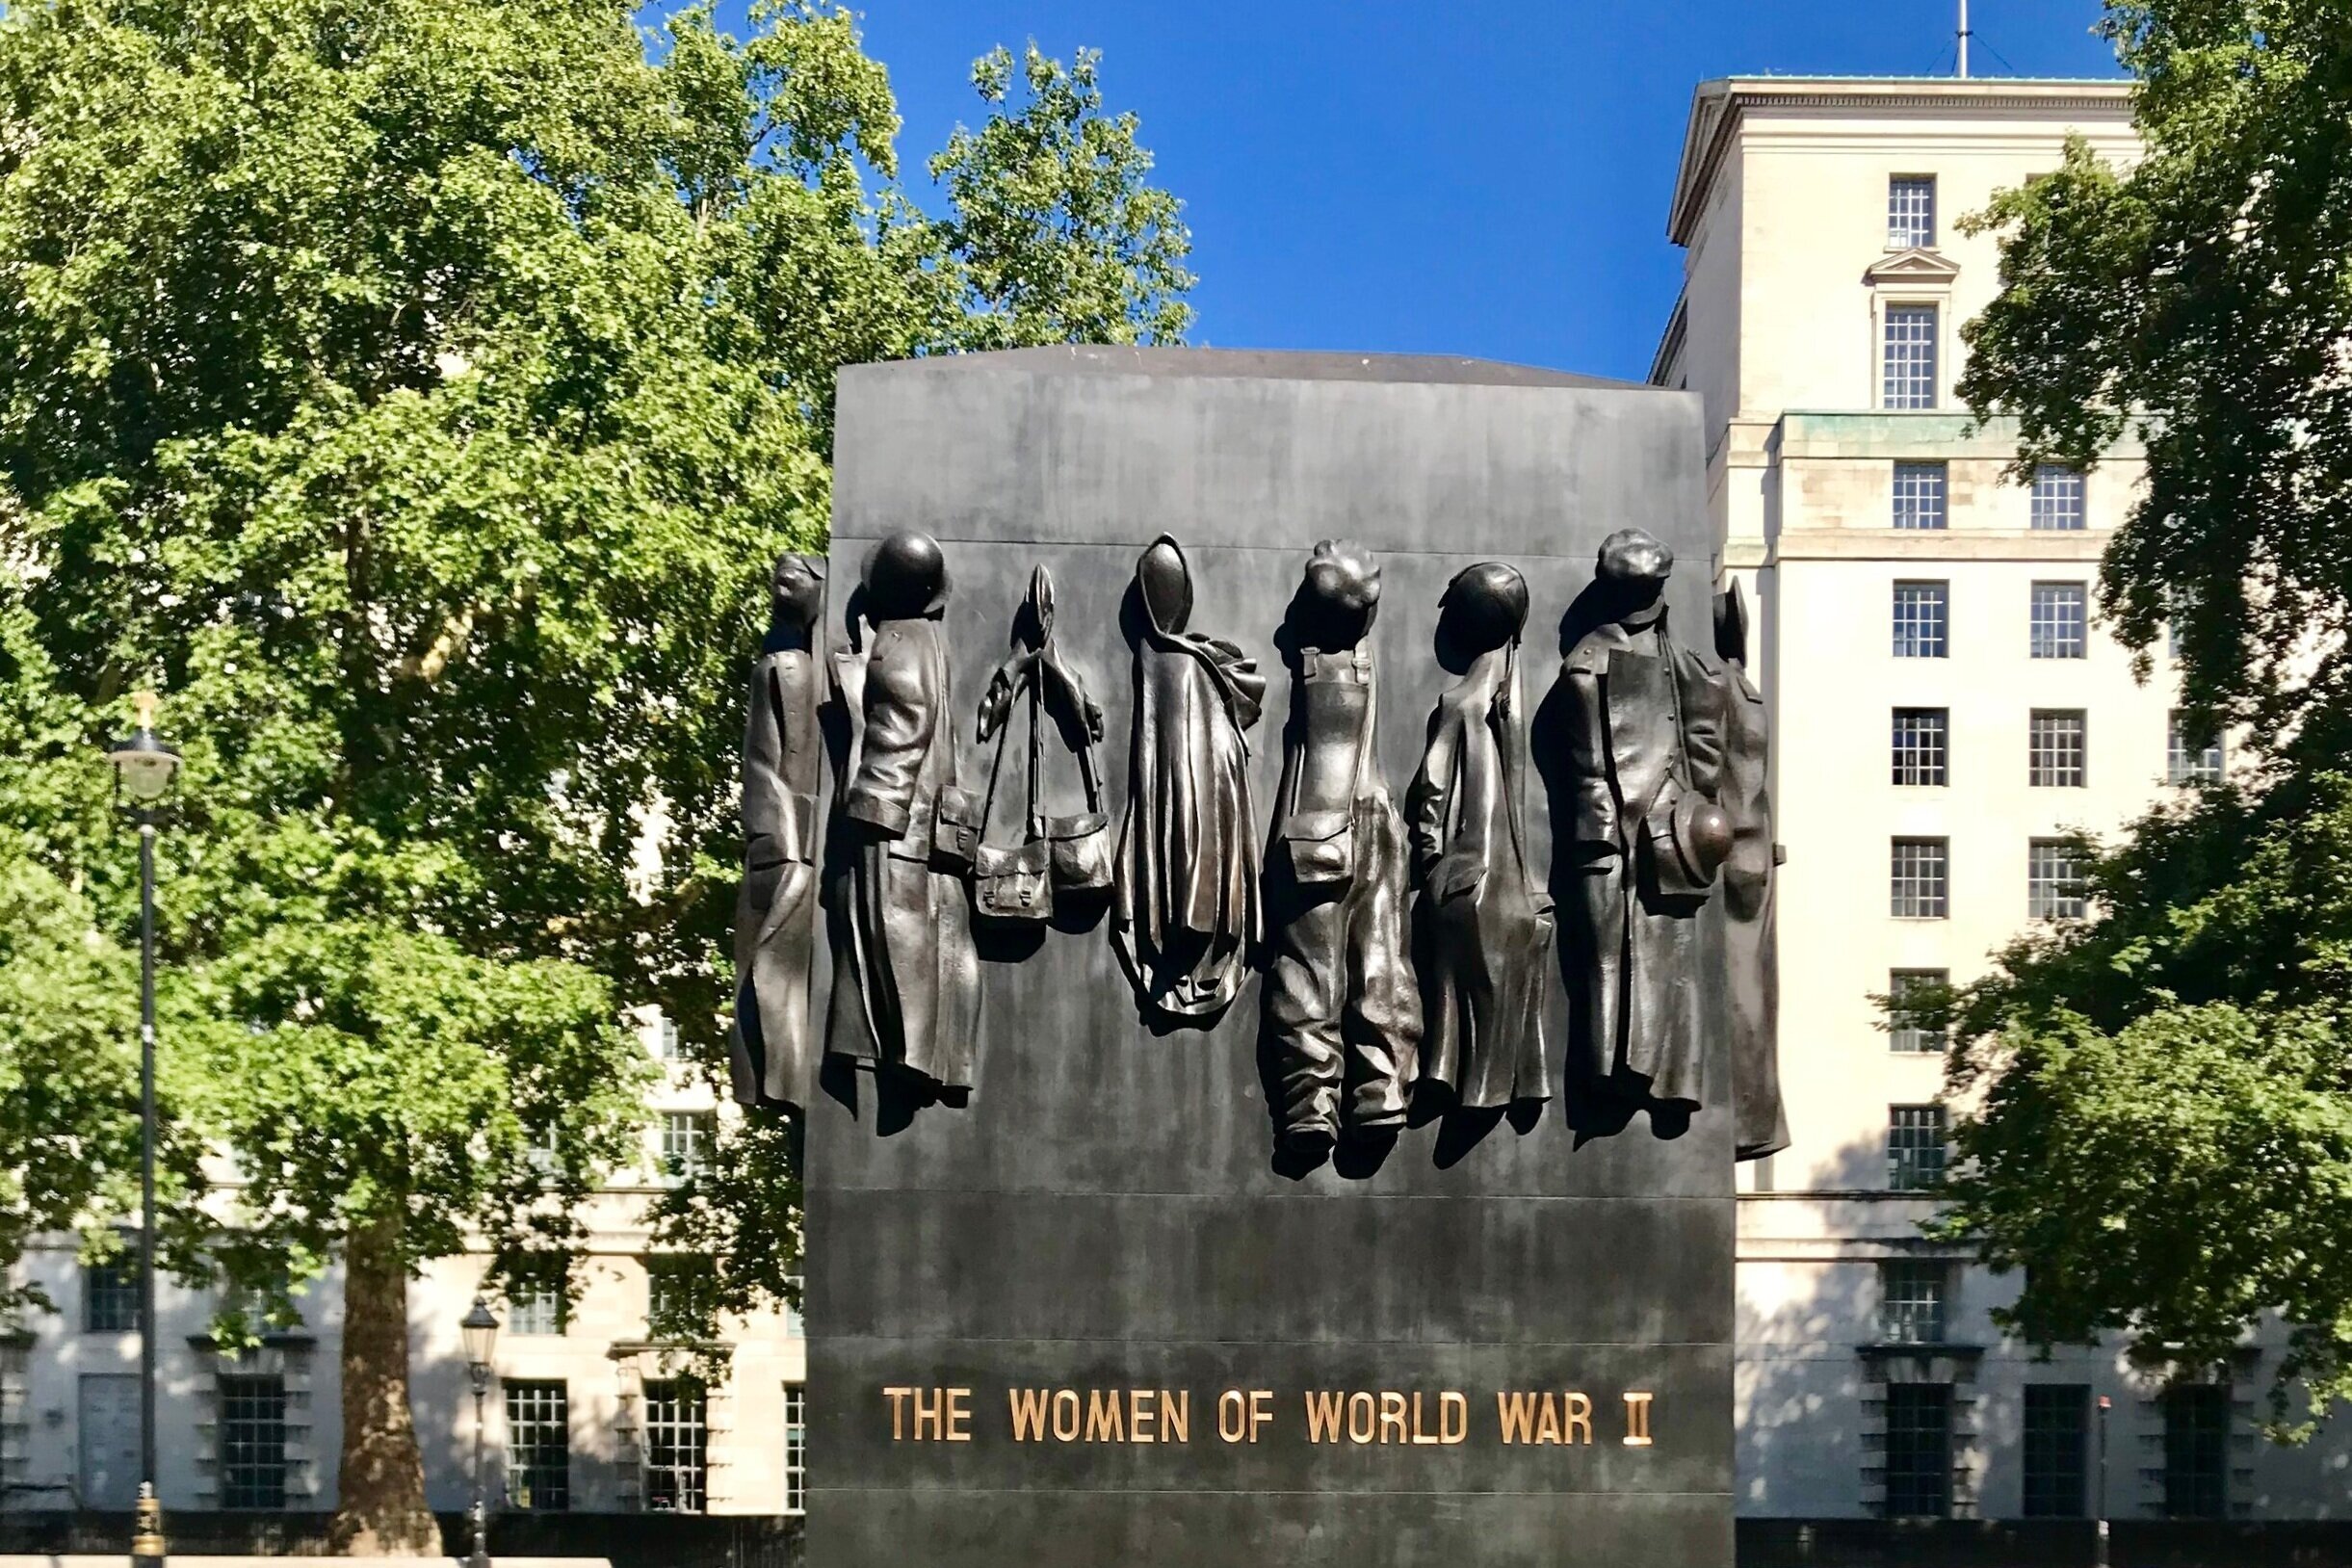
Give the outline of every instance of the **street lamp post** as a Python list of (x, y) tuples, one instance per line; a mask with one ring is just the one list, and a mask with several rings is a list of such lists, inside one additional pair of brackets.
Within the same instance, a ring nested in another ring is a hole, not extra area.
[(472, 1550), (466, 1568), (492, 1568), (487, 1549), (487, 1507), (484, 1468), (484, 1403), (493, 1373), (492, 1353), (500, 1324), (483, 1297), (478, 1295), (460, 1326), (472, 1385), (476, 1422), (472, 1509)]
[(140, 833), (141, 897), (141, 1010), (142, 1218), (140, 1237), (141, 1341), (141, 1481), (131, 1555), (137, 1568), (160, 1568), (166, 1557), (161, 1503), (157, 1487), (156, 1390), (157, 1329), (155, 1273), (157, 1110), (155, 1086), (155, 808), (170, 786), (180, 760), (177, 750), (158, 738), (153, 725), (158, 698), (149, 691), (135, 697), (138, 724), (133, 736), (111, 744), (106, 754), (116, 775), (118, 797), (129, 799)]

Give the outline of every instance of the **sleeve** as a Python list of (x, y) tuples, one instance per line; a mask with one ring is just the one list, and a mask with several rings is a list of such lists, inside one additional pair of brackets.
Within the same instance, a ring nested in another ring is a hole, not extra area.
[(1604, 705), (1603, 676), (1588, 661), (1571, 663), (1563, 676), (1568, 699), (1567, 741), (1572, 806), (1573, 841), (1581, 858), (1595, 859), (1615, 855), (1620, 848), (1618, 807), (1609, 780), (1609, 744)]
[(1407, 791), (1406, 807), (1414, 870), (1424, 873), (1446, 852), (1446, 823), (1449, 816), (1460, 731), (1459, 713), (1450, 703), (1442, 703), (1432, 715), (1423, 762)]
[(848, 815), (895, 835), (907, 830), (920, 770), (938, 718), (928, 673), (916, 648), (902, 633), (891, 632), (879, 637), (869, 664), (863, 697), (864, 727), (858, 768), (848, 797)]
[(782, 723), (772, 662), (764, 658), (754, 668), (743, 757), (742, 810), (746, 864), (764, 866), (779, 858), (778, 842), (789, 835), (785, 783), (781, 775)]

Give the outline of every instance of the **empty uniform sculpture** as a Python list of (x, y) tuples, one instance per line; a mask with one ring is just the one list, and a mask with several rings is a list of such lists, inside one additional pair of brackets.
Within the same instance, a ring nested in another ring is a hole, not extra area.
[(1134, 583), (1136, 684), (1129, 797), (1120, 838), (1111, 918), (1113, 944), (1145, 1009), (1180, 1021), (1212, 1020), (1233, 1002), (1260, 930), (1259, 861), (1245, 733), (1260, 718), (1266, 680), (1235, 642), (1189, 631), (1194, 590), (1189, 567), (1175, 538), (1162, 534), (1139, 558)]
[(1789, 1146), (1790, 1137), (1780, 1085), (1777, 1041), (1776, 882), (1782, 852), (1774, 840), (1768, 790), (1769, 719), (1763, 695), (1745, 675), (1747, 616), (1739, 586), (1736, 583), (1715, 599), (1715, 650), (1727, 672), (1721, 802), (1732, 823), (1733, 843), (1723, 870), (1737, 1156), (1743, 1160), (1762, 1159)]
[(1269, 961), (1263, 995), (1265, 1027), (1277, 1059), (1282, 1092), (1280, 1130), (1284, 1142), (1306, 1153), (1328, 1148), (1346, 1131), (1377, 1133), (1405, 1121), (1423, 1020), (1407, 942), (1408, 847), (1404, 826), (1381, 775), (1374, 743), (1378, 687), (1369, 632), (1379, 603), (1379, 566), (1371, 552), (1350, 543), (1319, 542), (1306, 566), (1291, 623), (1298, 640), (1297, 681), (1276, 805), (1273, 859), (1267, 875)]
[(809, 1001), (818, 904), (819, 793), (822, 743), (818, 728), (821, 683), (809, 637), (823, 605), (824, 570), (821, 558), (788, 554), (777, 561), (771, 573), (770, 625), (752, 675), (742, 763), (742, 809), (745, 869), (734, 927), (737, 985), (731, 1044), (732, 1089), (738, 1103), (806, 1107), (817, 1058)]
[(908, 1076), (923, 1087), (953, 1097), (972, 1087), (980, 976), (961, 876), (936, 860), (940, 797), (956, 780), (956, 748), (948, 655), (940, 620), (950, 592), (946, 564), (938, 542), (921, 534), (902, 533), (875, 543), (863, 564), (864, 591), (873, 642), (858, 678), (852, 771), (842, 802), (849, 843), (845, 905), (849, 973), (837, 979), (827, 1050)]
[(1723, 980), (1702, 963), (1697, 918), (1732, 848), (1733, 826), (1715, 799), (1721, 782), (1724, 686), (1714, 663), (1673, 640), (1662, 594), (1674, 559), (1668, 546), (1638, 528), (1611, 534), (1600, 548), (1597, 582), (1607, 618), (1577, 642), (1564, 666), (1579, 969), (1577, 1041), (1596, 1081), (1633, 1102), (1695, 1107), (1702, 1101), (1705, 1032)]
[(1426, 1010), (1420, 1080), (1465, 1107), (1491, 1109), (1549, 1097), (1541, 1016), (1555, 933), (1551, 901), (1537, 891), (1528, 861), (1524, 808), (1527, 744), (1520, 712), (1517, 651), (1529, 608), (1527, 584), (1515, 567), (1492, 562), (1466, 568), (1450, 583), (1441, 605), (1440, 655), (1465, 672), (1440, 698), (1430, 718), (1424, 760), (1408, 793)]

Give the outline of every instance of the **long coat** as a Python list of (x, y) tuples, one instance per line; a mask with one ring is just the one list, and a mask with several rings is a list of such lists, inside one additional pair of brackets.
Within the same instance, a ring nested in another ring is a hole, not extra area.
[(1168, 624), (1148, 592), (1138, 594), (1143, 617), (1136, 649), (1136, 695), (1129, 795), (1121, 832), (1111, 923), (1113, 945), (1139, 997), (1148, 1007), (1179, 1019), (1213, 1019), (1235, 999), (1261, 930), (1260, 859), (1245, 733), (1260, 718), (1266, 679), (1237, 644)]
[(906, 618), (879, 623), (863, 669), (853, 769), (843, 805), (853, 837), (845, 904), (853, 1006), (841, 1006), (838, 980), (826, 1044), (833, 1053), (895, 1068), (943, 1090), (969, 1090), (974, 1081), (980, 973), (961, 877), (932, 867), (932, 844), (938, 796), (956, 781), (955, 738), (945, 635), (934, 618)]
[(1663, 605), (1588, 632), (1572, 650), (1563, 668), (1572, 797), (1571, 851), (1576, 864), (1576, 934), (1582, 993), (1574, 999), (1578, 1044), (1593, 1076), (1653, 1102), (1703, 1103), (1706, 1032), (1714, 987), (1706, 983), (1695, 910), (1653, 898), (1643, 884), (1638, 849), (1645, 816), (1663, 790), (1693, 790), (1712, 800), (1721, 785), (1723, 688), (1720, 666), (1672, 640)]
[(818, 907), (818, 797), (822, 739), (818, 731), (819, 679), (813, 657), (806, 649), (789, 648), (764, 654), (754, 668), (743, 758), (742, 810), (745, 832), (745, 873), (734, 928), (737, 990), (731, 1058), (733, 1092), (739, 1103), (806, 1107), (814, 1083), (817, 1052), (809, 1000)]
[(1515, 712), (1516, 652), (1489, 660), (1440, 698), (1430, 720), (1423, 763), (1407, 793), (1407, 811), (1420, 894), (1417, 911), (1424, 1000), (1421, 1077), (1468, 1108), (1492, 1108), (1549, 1097), (1541, 1022), (1554, 939), (1552, 902), (1536, 892), (1526, 860), (1521, 792), (1526, 745)]
[(1769, 725), (1764, 700), (1736, 662), (1727, 666), (1728, 686), (1724, 732), (1725, 759), (1720, 801), (1735, 825), (1734, 846), (1723, 870), (1737, 1155), (1740, 1160), (1759, 1159), (1786, 1148), (1790, 1142), (1779, 1079), (1777, 1033), (1776, 894), (1778, 849), (1775, 844), (1767, 787)]

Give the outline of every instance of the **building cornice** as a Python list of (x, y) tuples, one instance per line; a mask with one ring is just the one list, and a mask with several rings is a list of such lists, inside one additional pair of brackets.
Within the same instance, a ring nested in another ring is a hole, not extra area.
[(2081, 111), (2096, 120), (2130, 120), (2132, 83), (2127, 80), (2053, 79), (1818, 78), (1732, 77), (1703, 82), (1695, 89), (1668, 219), (1668, 237), (1675, 245), (1687, 245), (1708, 194), (1744, 117), (1758, 110), (1831, 114), (1859, 111), (1884, 115), (1944, 115), (1984, 118)]

